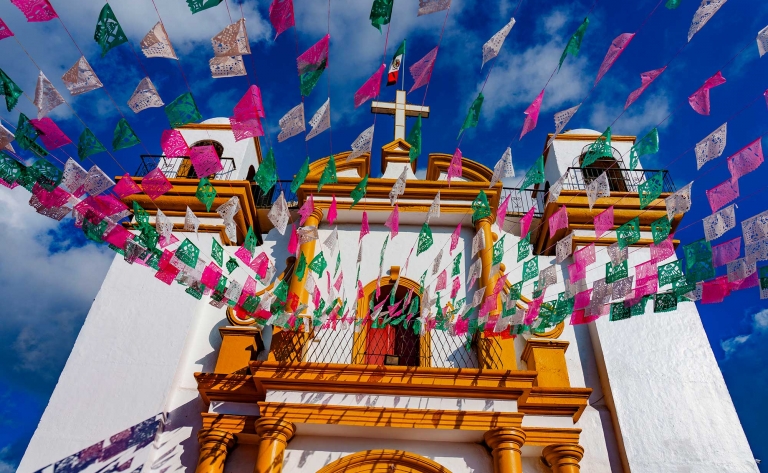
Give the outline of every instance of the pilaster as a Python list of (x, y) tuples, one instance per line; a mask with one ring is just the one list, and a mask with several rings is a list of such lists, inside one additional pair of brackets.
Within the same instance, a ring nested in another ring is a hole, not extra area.
[(490, 430), (484, 434), (484, 439), (487, 445), (492, 449), (493, 467), (494, 473), (523, 473), (521, 449), (526, 439), (526, 435), (523, 430), (515, 428), (498, 428)]
[(537, 376), (533, 386), (550, 387), (570, 387), (569, 377), (565, 357), (565, 352), (569, 346), (569, 342), (562, 340), (557, 340), (532, 338), (527, 341), (521, 358), (526, 361), (528, 369), (537, 371)]
[(579, 444), (554, 444), (545, 447), (542, 453), (545, 463), (551, 467), (553, 473), (580, 473), (580, 467), (579, 463), (583, 456), (585, 450)]
[(294, 435), (296, 426), (292, 423), (276, 417), (261, 417), (255, 423), (255, 427), (260, 440), (254, 473), (281, 473), (284, 459), (284, 452), (287, 445)]

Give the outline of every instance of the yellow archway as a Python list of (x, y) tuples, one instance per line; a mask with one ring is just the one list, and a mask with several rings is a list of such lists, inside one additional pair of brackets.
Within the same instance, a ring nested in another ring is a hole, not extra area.
[(429, 459), (420, 455), (400, 450), (380, 449), (382, 450), (368, 450), (352, 454), (341, 458), (320, 469), (317, 473), (446, 473), (452, 473), (448, 469)]
[[(353, 364), (365, 364), (365, 360), (362, 354), (365, 350), (363, 348), (367, 341), (368, 333), (368, 329), (367, 325), (363, 325), (360, 331), (354, 333), (353, 346)], [(381, 279), (382, 286), (392, 284), (399, 278), (399, 286), (418, 293), (421, 286), (417, 281), (399, 275), (400, 267), (392, 267), (390, 273), (388, 280), (384, 277)], [(368, 315), (370, 298), (376, 292), (377, 280), (374, 279), (363, 287), (364, 296), (358, 300), (357, 313), (357, 319), (363, 319)], [(431, 337), (429, 331), (421, 337), (419, 345), (420, 359), (427, 363), (422, 366), (431, 366)]]

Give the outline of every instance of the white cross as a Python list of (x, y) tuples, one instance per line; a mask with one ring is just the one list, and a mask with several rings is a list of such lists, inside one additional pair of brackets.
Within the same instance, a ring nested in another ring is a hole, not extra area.
[(410, 104), (406, 103), (406, 92), (403, 90), (396, 90), (396, 99), (395, 103), (389, 102), (372, 101), (371, 108), (372, 113), (395, 115), (395, 125), (394, 138), (405, 140), (406, 134), (406, 116), (416, 117), (420, 115), (424, 118), (429, 118), (430, 107)]

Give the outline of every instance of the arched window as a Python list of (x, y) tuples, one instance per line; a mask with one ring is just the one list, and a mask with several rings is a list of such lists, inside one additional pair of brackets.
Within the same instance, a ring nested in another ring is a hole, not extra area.
[[(196, 173), (194, 168), (192, 165), (189, 157), (184, 157), (179, 166), (176, 177), (195, 179), (199, 178)], [(201, 140), (193, 143), (191, 147), (204, 146), (212, 146), (214, 147), (219, 158), (222, 157), (224, 148), (218, 141), (207, 139), (209, 140)]]
[[(619, 152), (615, 148), (611, 148), (612, 156), (602, 156), (581, 170), (585, 186), (589, 184), (597, 178), (604, 172), (607, 174), (610, 191), (627, 192), (627, 186), (623, 172), (625, 166)], [(578, 159), (578, 167), (582, 168), (586, 153), (591, 145), (586, 145)]]
[[(408, 321), (406, 314), (408, 307), (402, 308), (409, 291), (403, 286), (399, 286), (396, 290), (394, 299), (401, 313), (396, 317), (392, 318), (392, 314), (386, 312), (394, 284), (382, 286), (379, 299), (373, 294), (373, 308), (384, 302), (384, 309), (376, 321), (367, 321), (367, 333), (364, 349), (364, 363), (376, 365), (426, 366), (430, 364), (421, 360), (420, 343), (420, 336), (414, 320), (419, 315), (417, 314)], [(419, 298), (415, 294), (411, 298)], [(384, 322), (391, 319), (389, 323)]]
[(215, 149), (220, 159), (223, 155), (224, 149), (222, 145), (217, 141), (209, 139), (205, 140), (201, 140), (194, 143), (191, 147), (204, 146), (214, 146)]

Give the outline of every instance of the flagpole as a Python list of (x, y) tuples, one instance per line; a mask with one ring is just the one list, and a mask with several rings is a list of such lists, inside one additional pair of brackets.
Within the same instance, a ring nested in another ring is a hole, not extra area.
[(404, 43), (403, 52), (403, 57), (401, 63), (401, 68), (403, 72), (401, 80), (401, 90), (404, 90), (404, 87), (405, 69), (404, 65), (405, 61), (405, 48), (406, 41), (404, 38), (403, 45)]

